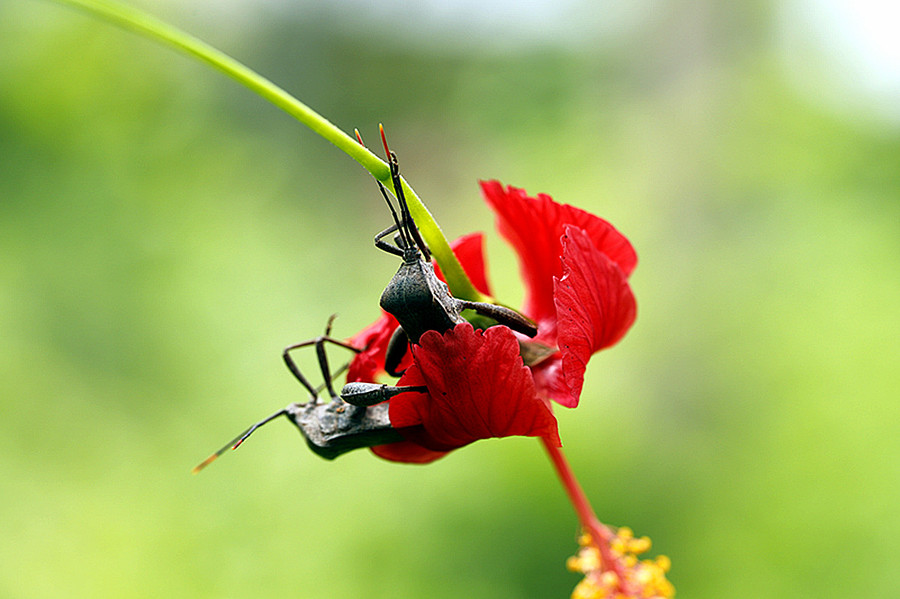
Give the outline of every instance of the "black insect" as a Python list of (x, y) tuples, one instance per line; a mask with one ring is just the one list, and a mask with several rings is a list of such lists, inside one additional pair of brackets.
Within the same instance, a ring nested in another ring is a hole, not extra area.
[[(388, 400), (401, 393), (411, 391), (426, 391), (426, 387), (400, 387), (374, 383), (352, 382), (343, 386), (340, 394), (335, 392), (332, 382), (347, 366), (332, 374), (325, 349), (326, 343), (358, 353), (363, 350), (331, 337), (332, 315), (322, 336), (287, 347), (282, 354), (287, 367), (312, 397), (308, 403), (294, 403), (255, 424), (196, 467), (193, 472), (201, 470), (229, 448), (237, 448), (258, 428), (281, 416), (286, 416), (298, 427), (312, 450), (328, 460), (355, 449), (398, 441), (403, 438), (391, 426), (388, 414)], [(374, 243), (377, 248), (402, 258), (401, 266), (386, 287), (380, 299), (381, 307), (396, 318), (399, 325), (389, 341), (384, 369), (393, 376), (400, 376), (399, 366), (411, 343), (418, 343), (421, 335), (430, 330), (444, 332), (465, 321), (462, 310), (469, 310), (530, 337), (534, 337), (538, 331), (533, 323), (513, 310), (497, 305), (460, 299), (451, 295), (446, 284), (437, 277), (431, 259), (431, 255), (410, 214), (403, 190), (396, 155), (388, 148), (382, 128), (381, 135), (387, 157), (397, 206), (396, 210), (383, 184), (375, 181), (392, 214), (393, 224), (375, 236)], [(302, 373), (291, 356), (291, 351), (314, 345), (324, 382), (321, 388), (315, 388)], [(331, 400), (322, 404), (318, 397), (324, 388)], [(384, 240), (393, 233), (393, 244)]]
[[(298, 427), (312, 450), (323, 458), (332, 459), (351, 450), (402, 440), (401, 436), (390, 424), (387, 404), (367, 406), (364, 400), (374, 394), (387, 399), (405, 391), (424, 390), (420, 387), (391, 387), (383, 384), (384, 389), (370, 390), (357, 395), (364, 401), (353, 403), (353, 393), (348, 394), (349, 403), (336, 393), (333, 386), (333, 379), (344, 371), (347, 364), (332, 374), (325, 348), (326, 343), (357, 353), (362, 350), (330, 336), (335, 315), (329, 318), (324, 335), (286, 347), (282, 354), (285, 363), (290, 371), (310, 394), (311, 400), (305, 403), (293, 403), (253, 425), (193, 469), (194, 473), (198, 472), (224, 453), (229, 448), (236, 449), (258, 428), (279, 417), (286, 416)], [(315, 388), (302, 373), (291, 355), (292, 350), (314, 346), (324, 380), (322, 387)], [(320, 402), (319, 397), (323, 390), (327, 391), (330, 401)]]
[[(400, 325), (390, 342), (385, 366), (388, 373), (396, 375), (394, 371), (405, 353), (409, 342), (417, 343), (424, 332), (431, 330), (443, 332), (466, 320), (462, 316), (463, 310), (472, 310), (529, 337), (534, 337), (538, 331), (532, 322), (513, 310), (494, 304), (464, 300), (451, 295), (446, 284), (436, 276), (429, 252), (409, 212), (402, 186), (397, 159), (384, 140), (392, 182), (400, 209), (399, 218), (393, 207), (383, 185), (378, 181), (379, 188), (390, 208), (395, 223), (375, 236), (375, 244), (380, 250), (402, 257), (402, 264), (383, 292), (380, 301), (381, 307), (395, 317)], [(385, 242), (383, 238), (395, 231), (394, 245)]]

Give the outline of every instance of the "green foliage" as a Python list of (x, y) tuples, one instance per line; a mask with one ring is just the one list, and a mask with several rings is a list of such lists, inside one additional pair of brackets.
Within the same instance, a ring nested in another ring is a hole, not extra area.
[[(337, 311), (336, 335), (349, 335), (376, 318), (378, 297), (397, 264), (371, 247), (372, 236), (389, 221), (371, 178), (341, 153), (217, 73), (136, 37), (47, 3), (6, 3), (0, 7), (0, 437), (0, 595), (14, 597), (566, 597), (578, 578), (562, 567), (575, 546), (575, 519), (538, 444), (527, 439), (481, 442), (426, 468), (402, 467), (359, 452), (329, 463), (313, 456), (290, 426), (274, 424), (197, 478), (189, 468), (243, 427), (304, 394), (279, 361), (282, 346), (319, 334), (329, 314)], [(642, 259), (632, 281), (639, 304), (638, 324), (620, 345), (592, 360), (582, 404), (576, 411), (557, 410), (566, 450), (602, 519), (648, 535), (673, 562), (672, 581), (684, 597), (796, 597), (889, 596), (900, 582), (891, 558), (900, 550), (898, 404), (900, 132), (863, 114), (831, 114), (791, 86), (769, 41), (772, 18), (715, 18), (687, 48), (688, 20), (648, 22), (611, 46), (581, 51), (531, 47), (500, 53), (437, 46), (384, 33), (376, 26), (294, 16), (267, 20), (248, 11), (244, 30), (211, 21), (200, 35), (273, 79), (346, 130), (358, 127), (371, 142), (383, 121), (406, 174), (451, 238), (475, 229), (490, 231), (491, 272), (498, 299), (514, 305), (520, 296), (513, 257), (498, 241), (478, 196), (477, 178), (493, 178), (601, 213), (631, 238)]]

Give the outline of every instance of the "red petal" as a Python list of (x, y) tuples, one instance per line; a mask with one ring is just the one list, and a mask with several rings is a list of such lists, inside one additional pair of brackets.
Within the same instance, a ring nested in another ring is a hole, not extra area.
[(573, 407), (572, 397), (562, 369), (562, 355), (559, 351), (552, 355), (531, 368), (536, 389), (539, 396), (545, 399), (554, 401), (565, 407)]
[[(478, 291), (486, 295), (491, 296), (486, 274), (486, 264), (484, 256), (484, 233), (476, 232), (461, 237), (452, 242), (450, 246), (470, 280)], [(442, 281), (446, 281), (438, 265), (435, 263), (435, 272)]]
[(432, 451), (412, 441), (401, 441), (399, 442), (372, 447), (371, 450), (374, 454), (386, 460), (398, 462), (424, 464), (432, 462), (446, 455), (449, 452), (441, 451)]
[(592, 214), (569, 205), (555, 203), (550, 196), (540, 194), (535, 198), (529, 197), (525, 191), (511, 186), (504, 188), (497, 180), (480, 183), (484, 197), (497, 216), (498, 230), (516, 249), (527, 291), (523, 312), (538, 322), (539, 328), (543, 325), (542, 337), (552, 341), (555, 337), (556, 308), (553, 298), (553, 278), (562, 275), (560, 238), (567, 224), (576, 225), (587, 233), (594, 247), (616, 264), (627, 277), (636, 266), (636, 254), (629, 241), (608, 222)]
[(548, 406), (537, 396), (530, 370), (522, 364), (515, 335), (507, 328), (499, 326), (476, 332), (469, 323), (462, 323), (443, 335), (431, 330), (421, 337), (419, 346), (413, 346), (414, 362), (397, 384), (404, 385), (426, 384), (429, 393), (410, 393), (397, 396), (390, 402), (390, 417), (392, 424), (411, 440), (430, 449), (444, 451), (462, 446), (479, 439), (514, 435), (545, 436), (559, 444), (556, 421)]
[(558, 316), (558, 344), (562, 357), (562, 374), (571, 396), (571, 403), (560, 402), (570, 407), (577, 405), (583, 382), (585, 367), (592, 354), (619, 341), (634, 322), (636, 315), (636, 302), (624, 273), (609, 257), (595, 248), (588, 233), (577, 227), (567, 226), (562, 240), (563, 252), (563, 278), (554, 278), (555, 300)]

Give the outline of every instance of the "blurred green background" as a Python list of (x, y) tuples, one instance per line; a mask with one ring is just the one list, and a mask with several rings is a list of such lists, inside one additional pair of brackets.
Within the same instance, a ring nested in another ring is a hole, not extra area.
[[(682, 598), (894, 597), (900, 584), (900, 433), (900, 101), (896, 47), (861, 25), (897, 22), (877, 12), (856, 23), (834, 2), (556, 2), (513, 7), (504, 3), (141, 2), (140, 6), (242, 59), (350, 132), (356, 126), (372, 144), (383, 121), (403, 170), (450, 236), (485, 230), (495, 293), (514, 306), (521, 298), (514, 257), (495, 233), (476, 180), (493, 178), (597, 212), (630, 236), (642, 259), (632, 279), (640, 308), (637, 324), (620, 345), (592, 360), (580, 408), (557, 411), (567, 453), (602, 520), (649, 535), (674, 564), (670, 577)], [(579, 578), (563, 568), (575, 548), (576, 520), (538, 443), (528, 438), (482, 441), (425, 468), (386, 463), (361, 450), (328, 463), (308, 452), (294, 427), (278, 421), (196, 478), (190, 468), (248, 424), (305, 395), (280, 362), (283, 346), (319, 334), (329, 314), (338, 312), (335, 334), (347, 337), (377, 317), (377, 297), (397, 265), (370, 242), (389, 220), (371, 179), (351, 159), (217, 72), (136, 36), (49, 2), (2, 0), (0, 9), (0, 597), (189, 597), (566, 598)]]

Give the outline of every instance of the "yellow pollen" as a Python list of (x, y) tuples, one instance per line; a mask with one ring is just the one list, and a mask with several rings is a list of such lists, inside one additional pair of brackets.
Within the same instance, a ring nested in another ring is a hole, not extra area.
[[(666, 573), (671, 569), (671, 561), (667, 556), (661, 555), (653, 559), (639, 560), (637, 556), (648, 551), (652, 544), (648, 537), (635, 538), (631, 529), (625, 526), (617, 530), (615, 536), (609, 540), (609, 549), (612, 554), (613, 564), (603, 562), (599, 548), (591, 544), (593, 539), (584, 533), (579, 539), (580, 549), (577, 554), (567, 560), (566, 565), (569, 570), (580, 572), (586, 576), (573, 590), (572, 599), (671, 599), (675, 592), (673, 585), (666, 578)], [(620, 573), (623, 577), (620, 581)]]

